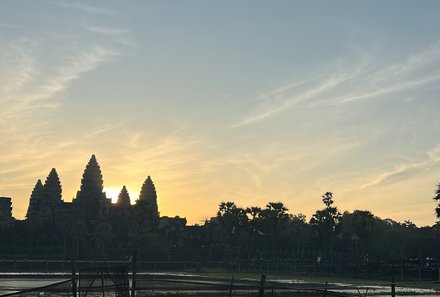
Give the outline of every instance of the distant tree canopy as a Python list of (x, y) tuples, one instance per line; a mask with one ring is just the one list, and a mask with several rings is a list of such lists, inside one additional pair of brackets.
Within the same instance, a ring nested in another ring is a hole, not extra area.
[(435, 193), (435, 195), (433, 199), (436, 201), (437, 205), (435, 209), (436, 216), (440, 221), (440, 183), (438, 183), (437, 186)]

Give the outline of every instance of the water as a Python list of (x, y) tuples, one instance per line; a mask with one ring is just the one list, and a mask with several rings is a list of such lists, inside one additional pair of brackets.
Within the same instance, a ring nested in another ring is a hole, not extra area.
[(0, 278), (0, 296), (6, 294), (17, 292), (28, 289), (40, 287), (49, 285), (57, 283), (67, 279), (57, 278), (44, 279), (36, 278)]
[[(357, 296), (362, 296), (389, 297), (391, 294), (391, 287), (383, 285), (361, 285), (346, 283), (339, 283), (336, 282), (332, 283), (327, 283), (328, 288), (332, 291), (341, 293), (345, 293)], [(428, 289), (405, 287), (400, 287), (396, 284), (396, 295), (399, 296), (413, 297), (417, 296), (432, 297), (437, 296), (435, 297), (440, 297), (440, 292), (436, 291), (433, 289)], [(306, 284), (310, 282), (298, 280), (292, 280), (280, 279), (278, 280), (274, 280), (272, 281), (283, 283), (291, 284), (295, 284), (299, 283)]]
[[(55, 274), (48, 278), (44, 278), (36, 274), (29, 277), (29, 275), (23, 276), (20, 277), (20, 272), (15, 275), (13, 274), (4, 278), (0, 278), (0, 296), (6, 294), (17, 292), (28, 289), (45, 286), (61, 282), (68, 279), (59, 274)], [(355, 296), (361, 296), (390, 297), (390, 287), (383, 285), (359, 285), (347, 283), (328, 283), (328, 286), (331, 291), (341, 292), (351, 294)], [(418, 296), (431, 297), (439, 297), (440, 293), (432, 289), (426, 289), (403, 287), (396, 286), (396, 292), (397, 296), (401, 296), (414, 297)], [(300, 283), (305, 284), (310, 283), (304, 281), (292, 279), (273, 279), (270, 281), (289, 284), (296, 284)], [(164, 273), (164, 275), (184, 276), (185, 277), (199, 277), (202, 275), (179, 273)], [(368, 293), (366, 296), (365, 294), (368, 288)], [(162, 273), (152, 273), (160, 275)], [(310, 284), (314, 284), (311, 281)]]

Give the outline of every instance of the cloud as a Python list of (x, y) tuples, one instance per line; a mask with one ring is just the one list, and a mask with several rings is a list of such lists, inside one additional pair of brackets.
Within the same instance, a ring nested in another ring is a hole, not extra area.
[(113, 131), (125, 126), (128, 122), (129, 121), (123, 121), (114, 123), (116, 122), (109, 123), (102, 125), (94, 130), (90, 132), (85, 135), (85, 138), (90, 138)]
[(130, 31), (122, 29), (116, 28), (111, 28), (96, 26), (90, 26), (86, 28), (93, 32), (109, 36), (114, 36), (125, 35), (130, 33)]
[(42, 107), (49, 108), (58, 107), (57, 103), (50, 103), (45, 101), (52, 99), (57, 94), (65, 90), (71, 82), (79, 78), (82, 74), (93, 70), (100, 64), (109, 60), (119, 54), (113, 50), (98, 46), (87, 49), (83, 49), (66, 61), (64, 65), (57, 66), (52, 75), (42, 76), (34, 87), (32, 86), (26, 87), (24, 84), (30, 80), (36, 80), (30, 75), (37, 70), (32, 65), (36, 63), (33, 57), (27, 56), (24, 59), (30, 61), (22, 65), (21, 73), (14, 79), (10, 82), (10, 88), (6, 90), (7, 96), (1, 101), (9, 101), (8, 108), (2, 109), (0, 114), (4, 121), (8, 121), (21, 115), (23, 111)]
[(237, 127), (244, 126), (259, 122), (272, 117), (301, 103), (310, 108), (322, 106), (350, 104), (363, 100), (379, 98), (389, 94), (418, 89), (433, 83), (440, 81), (440, 43), (438, 42), (407, 56), (402, 54), (391, 57), (377, 55), (362, 54), (353, 61), (345, 60), (339, 60), (331, 65), (328, 70), (321, 70), (327, 73), (317, 78), (306, 79), (305, 81), (278, 88), (256, 98), (260, 106), (237, 123), (231, 127)]
[[(335, 63), (337, 69), (331, 69), (332, 73), (320, 78), (311, 78), (299, 83), (294, 83), (288, 86), (278, 88), (267, 95), (258, 96), (267, 98), (265, 104), (255, 112), (238, 123), (233, 125), (232, 127), (238, 127), (248, 125), (271, 117), (290, 108), (298, 103), (318, 97), (332, 91), (341, 85), (350, 81), (357, 77), (364, 69), (368, 65), (365, 60), (361, 63), (353, 66), (344, 66), (339, 63)], [(350, 68), (348, 72), (346, 68)]]
[(385, 172), (379, 175), (371, 181), (359, 187), (359, 189), (363, 189), (368, 188), (374, 186), (378, 186), (402, 180), (429, 169), (437, 165), (440, 161), (440, 144), (427, 152), (427, 159), (422, 161), (397, 165), (395, 168), (387, 172)]
[(360, 78), (359, 85), (355, 87), (353, 92), (321, 101), (320, 103), (339, 104), (344, 104), (383, 96), (388, 94), (395, 93), (412, 89), (440, 80), (440, 72), (438, 67), (440, 60), (440, 43), (436, 43), (426, 48), (421, 50), (417, 53), (398, 59), (398, 62), (390, 63), (382, 63), (379, 65), (371, 65), (371, 70), (363, 74)]
[(396, 83), (395, 85), (384, 87), (369, 93), (360, 93), (351, 95), (336, 99), (330, 100), (331, 103), (348, 103), (381, 96), (392, 93), (400, 92), (409, 89), (417, 87), (432, 82), (440, 80), (440, 73), (439, 75), (435, 75), (423, 78), (418, 80), (412, 81), (408, 81)]
[[(27, 198), (37, 178), (44, 178), (52, 167), (60, 168), (63, 181), (82, 169), (84, 163), (90, 155), (90, 146), (97, 143), (96, 139), (102, 139), (101, 134), (124, 126), (113, 118), (111, 123), (100, 122), (94, 131), (87, 119), (81, 120), (74, 128), (70, 129), (68, 119), (60, 118), (64, 110), (53, 111), (64, 105), (62, 94), (71, 87), (73, 82), (82, 79), (85, 74), (93, 71), (102, 65), (122, 56), (133, 48), (130, 31), (104, 27), (99, 25), (99, 19), (95, 14), (104, 14), (108, 16), (117, 16), (114, 12), (79, 4), (64, 4), (59, 5), (89, 12), (96, 24), (93, 28), (95, 35), (83, 25), (68, 17), (64, 18), (56, 29), (51, 28), (47, 30), (42, 26), (32, 31), (20, 30), (13, 34), (0, 35), (0, 42), (3, 46), (0, 55), (0, 125), (0, 144), (2, 148), (0, 159), (0, 190), (6, 195), (14, 197), (14, 213), (24, 214), (27, 204)], [(73, 193), (76, 186), (67, 184), (67, 193)]]
[(101, 15), (109, 16), (114, 17), (118, 15), (116, 11), (109, 9), (101, 7), (92, 6), (81, 3), (75, 2), (71, 3), (63, 2), (53, 2), (53, 4), (63, 7), (76, 9), (87, 13)]
[(134, 48), (136, 47), (136, 43), (132, 40), (131, 36), (131, 32), (129, 30), (113, 27), (106, 27), (100, 26), (93, 25), (89, 26), (84, 27), (91, 32), (102, 35), (103, 36), (109, 38), (118, 44), (126, 46), (130, 48)]

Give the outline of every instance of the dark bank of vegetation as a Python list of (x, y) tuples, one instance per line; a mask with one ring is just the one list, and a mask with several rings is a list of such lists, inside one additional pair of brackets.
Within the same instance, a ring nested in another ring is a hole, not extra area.
[[(151, 177), (145, 181), (140, 196), (135, 205), (131, 205), (126, 188), (122, 189), (117, 204), (112, 204), (105, 196), (101, 172), (94, 155), (84, 171), (80, 192), (71, 204), (61, 201), (61, 185), (55, 170), (51, 171), (44, 185), (38, 181), (31, 196), (27, 219), (22, 221), (14, 220), (0, 225), (0, 259), (30, 259), (69, 260), (73, 257), (79, 260), (122, 260), (137, 250), (140, 261), (151, 261), (144, 265), (152, 268), (151, 260), (157, 262), (155, 267), (165, 267), (165, 263), (187, 263), (197, 271), (203, 266), (212, 270), (228, 268), (247, 270), (256, 272), (270, 269), (289, 272), (329, 273), (358, 272), (366, 274), (383, 270), (384, 264), (389, 270), (415, 267), (426, 268), (437, 267), (437, 261), (440, 257), (440, 224), (418, 227), (410, 221), (399, 222), (389, 219), (383, 219), (366, 210), (358, 210), (341, 212), (336, 208), (332, 192), (327, 192), (322, 196), (323, 208), (316, 211), (308, 221), (304, 214), (291, 214), (282, 202), (270, 202), (263, 208), (253, 206), (244, 208), (238, 206), (233, 202), (222, 202), (216, 214), (202, 225), (186, 226), (186, 220), (178, 217), (172, 218), (159, 216), (156, 192)], [(440, 191), (437, 190), (435, 201), (440, 202)], [(435, 210), (440, 217), (440, 206)], [(182, 266), (169, 264), (169, 268)]]

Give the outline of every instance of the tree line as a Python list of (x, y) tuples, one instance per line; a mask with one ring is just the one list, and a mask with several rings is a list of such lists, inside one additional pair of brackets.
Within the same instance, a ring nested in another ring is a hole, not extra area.
[[(220, 203), (216, 214), (210, 219), (199, 225), (186, 226), (186, 220), (181, 218), (160, 217), (152, 222), (145, 214), (145, 210), (141, 203), (131, 208), (115, 207), (106, 217), (96, 221), (90, 222), (69, 212), (56, 212), (52, 221), (17, 220), (7, 226), (2, 226), (0, 236), (0, 258), (48, 258), (69, 259), (74, 256), (78, 259), (120, 259), (137, 250), (141, 260), (164, 261), (214, 261), (234, 263), (243, 262), (252, 263), (264, 261), (283, 261), (335, 263), (361, 263), (404, 261), (417, 261), (423, 263), (439, 258), (440, 246), (440, 224), (436, 223), (432, 226), (418, 227), (410, 221), (398, 222), (391, 219), (382, 219), (367, 210), (358, 210), (341, 212), (336, 208), (332, 192), (325, 192), (322, 197), (323, 206), (313, 214), (309, 220), (302, 214), (291, 214), (282, 202), (270, 202), (264, 207), (239, 207), (232, 201)], [(437, 188), (435, 200), (440, 202), (440, 192)], [(440, 215), (440, 203), (435, 211)]]

